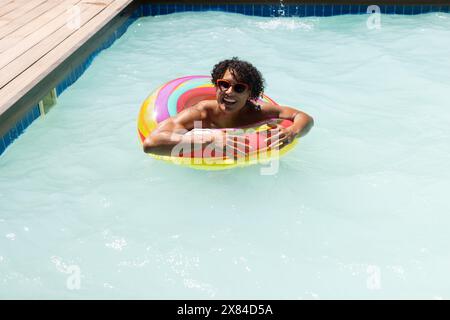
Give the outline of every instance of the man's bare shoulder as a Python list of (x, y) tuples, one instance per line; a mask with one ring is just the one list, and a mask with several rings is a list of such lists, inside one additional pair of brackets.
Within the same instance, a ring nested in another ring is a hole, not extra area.
[(199, 108), (199, 110), (212, 111), (217, 110), (218, 105), (216, 100), (203, 100), (199, 102), (193, 107)]

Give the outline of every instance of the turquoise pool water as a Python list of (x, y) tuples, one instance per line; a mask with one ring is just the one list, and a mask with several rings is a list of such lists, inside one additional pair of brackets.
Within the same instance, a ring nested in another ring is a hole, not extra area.
[[(36, 121), (0, 158), (0, 298), (186, 298), (324, 299), (333, 298), (449, 298), (450, 244), (448, 191), (450, 187), (450, 113), (448, 109), (450, 33), (450, 14), (436, 13), (417, 16), (381, 16), (381, 29), (368, 29), (366, 15), (317, 18), (265, 18), (210, 12), (139, 18), (111, 48), (101, 53), (82, 77), (60, 96), (58, 104), (44, 119)], [(251, 61), (262, 71), (267, 83), (266, 93), (283, 104), (300, 108), (314, 117), (316, 125), (291, 153), (283, 157), (276, 175), (262, 175), (260, 166), (217, 172), (196, 171), (152, 160), (141, 151), (135, 123), (141, 102), (155, 87), (178, 76), (208, 73), (217, 61), (234, 56)]]

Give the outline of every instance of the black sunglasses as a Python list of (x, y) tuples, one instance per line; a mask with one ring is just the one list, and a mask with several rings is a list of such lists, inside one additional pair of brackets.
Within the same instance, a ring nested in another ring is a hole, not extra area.
[(242, 93), (246, 91), (249, 87), (247, 84), (243, 83), (241, 83), (231, 84), (231, 82), (225, 79), (218, 79), (216, 82), (217, 86), (223, 91), (227, 91), (231, 86), (235, 92), (238, 93)]

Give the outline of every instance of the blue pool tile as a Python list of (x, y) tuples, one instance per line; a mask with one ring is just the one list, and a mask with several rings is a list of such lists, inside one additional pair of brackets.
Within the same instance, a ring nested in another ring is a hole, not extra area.
[(351, 11), (349, 10), (351, 9), (350, 6), (350, 5), (345, 4), (341, 6), (341, 13), (342, 15), (349, 14), (350, 14)]
[(40, 116), (40, 110), (38, 105), (37, 105), (33, 108), (32, 113), (33, 111), (33, 118), (36, 119)]
[(142, 10), (143, 16), (150, 16), (151, 14), (151, 6), (147, 4), (142, 4), (143, 9)]
[(290, 5), (285, 5), (286, 15), (286, 16), (293, 17), (297, 16), (297, 10), (295, 5), (289, 4)]
[(3, 137), (0, 137), (0, 143), (3, 143), (3, 147), (4, 147), (3, 151), (5, 151), (11, 143), (9, 140), (9, 136), (7, 132)]
[(396, 11), (395, 10), (394, 6), (390, 5), (386, 6), (386, 14), (392, 14)]
[(368, 12), (367, 13), (369, 6), (370, 5), (365, 5), (365, 4), (363, 5), (359, 5), (359, 14), (367, 14)]
[(350, 13), (353, 14), (359, 14), (358, 7), (358, 5), (351, 5), (350, 8)]
[(274, 17), (278, 17), (282, 16), (283, 12), (280, 6), (276, 5), (273, 5), (272, 8), (272, 16)]
[(23, 132), (24, 130), (21, 124), (21, 121), (20, 121), (15, 125), (15, 129), (17, 133), (17, 136), (20, 136)]
[(256, 16), (262, 16), (262, 5), (258, 4), (254, 4), (253, 6), (254, 10), (253, 8), (254, 14)]
[(188, 3), (184, 5), (184, 11), (190, 11), (190, 12), (194, 11), (194, 4), (188, 4)]
[(272, 5), (270, 5), (269, 8), (269, 16), (272, 17), (277, 17), (278, 15), (278, 11), (277, 13), (278, 6)]
[(209, 9), (207, 10), (212, 11), (219, 11), (219, 5), (214, 4), (210, 4), (212, 5), (209, 5)]
[(271, 6), (265, 5), (262, 6), (263, 11), (262, 12), (262, 16), (267, 17), (271, 16)]
[(395, 8), (395, 14), (398, 14), (403, 15), (404, 13), (404, 6), (402, 5), (397, 5)]
[(17, 122), (16, 127), (18, 128), (18, 132), (20, 132), (19, 135), (24, 131), (27, 127), (23, 120), (23, 118), (21, 119)]
[(304, 4), (299, 4), (297, 7), (297, 16), (300, 17), (305, 17), (306, 15), (306, 5)]
[(333, 15), (338, 15), (342, 14), (342, 5), (333, 5), (332, 12), (333, 10)]
[(227, 4), (226, 7), (226, 11), (231, 13), (235, 13), (237, 9), (236, 10), (236, 5), (234, 4)]
[(315, 12), (315, 8), (314, 5), (307, 5), (309, 4), (305, 5), (305, 15), (306, 17), (310, 16), (314, 16)]
[(227, 12), (227, 6), (224, 4), (220, 5), (217, 5), (218, 9), (218, 11)]
[(11, 144), (11, 141), (9, 136), (9, 132), (8, 132), (2, 137), (4, 138), (2, 138), (5, 149)]
[(430, 5), (423, 5), (422, 8), (422, 13), (429, 13), (433, 11), (432, 8), (432, 6)]
[(157, 14), (160, 15), (164, 15), (167, 11), (167, 5), (163, 4), (158, 4), (157, 9), (158, 7), (157, 12)]
[(30, 124), (30, 123), (27, 118), (26, 113), (19, 122), (20, 122), (23, 129), (24, 131)]
[(291, 16), (290, 9), (290, 5), (284, 5), (282, 8), (283, 12), (284, 10), (284, 14), (286, 17), (290, 17)]
[(441, 6), (441, 12), (443, 12), (450, 13), (450, 6)]
[(184, 12), (185, 10), (185, 5), (183, 4), (176, 4), (175, 7), (175, 12)]
[(404, 6), (404, 14), (407, 15), (411, 15), (412, 13), (412, 7), (410, 6)]
[(152, 16), (153, 16), (157, 15), (159, 10), (159, 6), (154, 4), (150, 4), (152, 5), (149, 5), (151, 10), (151, 12), (150, 10)]
[(167, 7), (167, 14), (174, 13), (176, 12), (176, 8), (175, 4), (168, 4)]
[(29, 124), (30, 124), (34, 121), (33, 116), (33, 112), (31, 111), (27, 113), (26, 117)]
[(255, 4), (253, 5), (254, 7), (254, 15), (257, 16), (263, 16), (263, 9), (264, 5), (259, 4)]
[(246, 5), (242, 6), (244, 7), (244, 14), (246, 15), (253, 16), (253, 5), (251, 4)]
[(21, 119), (20, 122), (23, 130), (24, 130), (29, 126), (29, 122), (28, 122), (26, 117), (25, 117)]
[(441, 7), (438, 5), (434, 5), (432, 6), (431, 7), (431, 12), (439, 12), (441, 11)]
[(62, 82), (62, 91), (65, 91), (67, 87), (67, 78), (64, 78)]
[(323, 16), (332, 16), (333, 12), (333, 7), (334, 6), (326, 4), (328, 5), (324, 5)]
[(275, 6), (271, 6), (273, 5), (269, 6), (269, 17), (275, 17), (276, 15), (277, 7)]
[(358, 7), (359, 14), (366, 14), (367, 12), (368, 5), (362, 5), (364, 4), (358, 6), (359, 8)]
[(144, 9), (143, 10), (143, 15), (146, 16), (151, 16), (152, 9), (152, 5), (150, 4), (143, 4)]
[(28, 114), (29, 112), (26, 114), (25, 114), (21, 120), (23, 128), (26, 129), (32, 122), (32, 117), (30, 116), (29, 118)]
[(65, 90), (64, 79), (60, 84), (60, 94)]
[(143, 14), (143, 8), (144, 8), (143, 6), (139, 6), (132, 14), (131, 16), (132, 18), (135, 17), (141, 17)]
[(2, 136), (0, 136), (0, 155), (5, 151), (6, 147)]
[(412, 6), (413, 8), (412, 14), (420, 14), (421, 12), (421, 6), (419, 5), (416, 5)]
[(158, 4), (156, 4), (152, 6), (152, 15), (159, 15), (160, 13), (160, 5)]
[(323, 16), (324, 10), (323, 5), (321, 4), (316, 4), (315, 6), (314, 15), (317, 16)]
[(10, 129), (9, 132), (10, 143), (12, 143), (18, 136), (17, 130), (16, 127), (14, 127)]
[(367, 5), (362, 5), (361, 8), (361, 14), (369, 14), (374, 13), (373, 10), (369, 10), (371, 11), (369, 13), (368, 10), (369, 6)]
[(236, 13), (244, 14), (245, 10), (245, 6), (243, 5), (237, 5), (236, 8)]

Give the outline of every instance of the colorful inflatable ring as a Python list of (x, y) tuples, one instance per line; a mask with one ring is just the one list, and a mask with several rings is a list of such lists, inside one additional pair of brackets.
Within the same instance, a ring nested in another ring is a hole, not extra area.
[[(148, 135), (156, 128), (159, 123), (170, 117), (172, 117), (186, 108), (190, 107), (203, 100), (216, 100), (215, 88), (211, 82), (211, 78), (207, 76), (187, 76), (172, 80), (161, 86), (146, 98), (142, 105), (138, 118), (138, 130), (140, 141), (143, 142)], [(251, 148), (248, 148), (245, 157), (231, 158), (223, 154), (216, 156), (213, 150), (207, 157), (201, 152), (183, 152), (176, 156), (150, 154), (153, 158), (172, 162), (198, 169), (219, 170), (231, 168), (238, 166), (245, 166), (258, 163), (270, 161), (273, 157), (277, 157), (282, 155), (293, 148), (298, 139), (276, 150), (268, 150), (266, 144), (262, 141), (268, 136), (258, 134), (262, 131), (267, 132), (268, 127), (266, 123), (245, 127), (246, 131), (245, 136), (249, 139)], [(263, 101), (278, 105), (278, 104), (265, 95), (257, 101)], [(278, 122), (285, 127), (290, 126), (292, 122), (288, 120)], [(232, 130), (238, 130), (244, 128), (235, 128)]]

